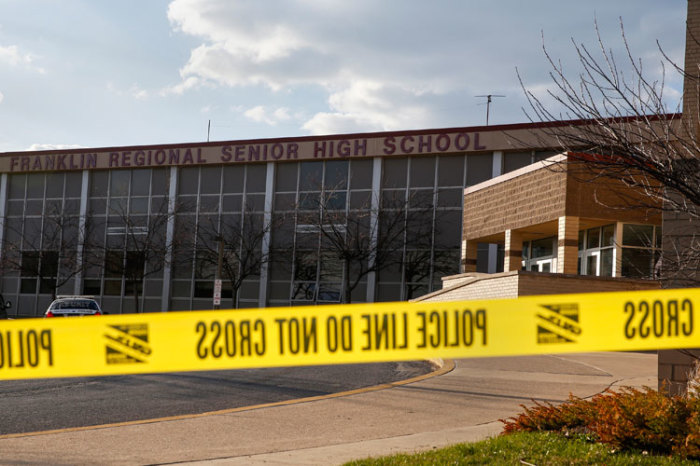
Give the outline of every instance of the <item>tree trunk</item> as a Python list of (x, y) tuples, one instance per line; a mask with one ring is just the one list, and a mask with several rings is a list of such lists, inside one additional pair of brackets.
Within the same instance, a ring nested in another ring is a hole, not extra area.
[(350, 304), (352, 299), (352, 290), (350, 287), (350, 264), (347, 258), (344, 262), (344, 284), (343, 295), (344, 297), (342, 302), (345, 304)]
[(133, 283), (134, 287), (134, 293), (135, 313), (139, 313), (140, 312), (139, 305), (139, 299), (138, 284), (135, 280)]

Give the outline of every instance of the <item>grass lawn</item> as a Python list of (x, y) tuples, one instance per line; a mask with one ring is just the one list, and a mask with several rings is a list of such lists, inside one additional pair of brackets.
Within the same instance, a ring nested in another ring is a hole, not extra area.
[(403, 454), (373, 459), (363, 460), (347, 463), (354, 466), (365, 465), (482, 465), (486, 464), (519, 465), (587, 465), (591, 464), (602, 465), (699, 465), (697, 461), (686, 461), (673, 457), (655, 456), (644, 452), (624, 453), (612, 451), (609, 446), (588, 441), (583, 438), (568, 439), (556, 434), (539, 432), (535, 433), (518, 432), (510, 435), (498, 437), (476, 443), (467, 443), (455, 445), (447, 448), (409, 455)]

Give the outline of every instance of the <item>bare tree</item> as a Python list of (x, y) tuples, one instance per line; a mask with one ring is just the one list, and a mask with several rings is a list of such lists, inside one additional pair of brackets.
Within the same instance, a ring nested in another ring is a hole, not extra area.
[(269, 254), (263, 251), (263, 243), (265, 238), (271, 230), (271, 223), (265, 223), (263, 214), (246, 209), (242, 214), (234, 215), (223, 215), (220, 219), (214, 218), (208, 222), (197, 225), (197, 267), (216, 270), (219, 277), (228, 281), (231, 287), (231, 304), (233, 308), (237, 308), (240, 289), (246, 279), (259, 275), (263, 265), (269, 262)]
[(405, 292), (404, 299), (409, 300), (425, 294), (426, 288), (425, 282), (433, 277), (439, 277), (450, 274), (455, 272), (455, 265), (460, 259), (454, 255), (453, 249), (439, 248), (432, 249), (416, 249), (406, 251), (403, 262), (405, 286)]
[[(313, 197), (311, 205), (307, 199), (305, 208), (297, 208), (297, 234), (302, 228), (306, 234), (320, 239), (320, 256), (311, 255), (312, 263), (307, 265), (315, 269), (317, 260), (321, 262), (321, 280), (325, 279), (324, 270), (342, 280), (342, 294), (339, 301), (351, 304), (353, 292), (371, 272), (376, 272), (393, 266), (401, 270), (405, 268), (410, 275), (409, 280), (422, 280), (429, 276), (434, 257), (430, 251), (433, 225), (432, 205), (418, 205), (415, 199), (398, 198), (381, 200), (382, 207), (372, 207), (371, 201), (359, 208), (349, 209), (339, 199), (335, 191), (327, 191)], [(295, 261), (296, 269), (306, 267), (303, 256)], [(409, 254), (404, 254), (405, 247), (412, 250)], [(378, 200), (373, 205), (381, 205)]]
[[(658, 79), (649, 78), (640, 59), (635, 58), (630, 48), (620, 21), (624, 58), (621, 63), (603, 43), (596, 23), (598, 53), (572, 39), (577, 64), (580, 70), (578, 74), (569, 75), (561, 63), (553, 58), (543, 45), (544, 54), (549, 63), (552, 86), (544, 97), (527, 88), (522, 77), (518, 75), (529, 104), (528, 116), (531, 121), (543, 122), (537, 144), (557, 148), (568, 155), (563, 167), (589, 180), (604, 178), (621, 183), (624, 189), (620, 190), (620, 208), (639, 208), (658, 209), (682, 219), (685, 224), (682, 241), (675, 248), (664, 246), (663, 266), (665, 278), (670, 278), (669, 273), (697, 279), (700, 242), (697, 225), (700, 220), (700, 143), (696, 126), (698, 119), (697, 96), (694, 109), (687, 106), (681, 119), (678, 104), (670, 104), (665, 85), (666, 68), (670, 68), (684, 77), (686, 92), (697, 92), (697, 75), (686, 73), (663, 53), (660, 46), (662, 76)], [(642, 192), (642, 196), (624, 194)]]
[[(168, 239), (166, 235), (168, 224), (174, 219), (175, 213), (168, 211), (167, 202), (162, 202), (155, 210), (148, 213), (137, 213), (129, 212), (125, 205), (120, 204), (111, 207), (109, 216), (106, 221), (106, 242), (101, 235), (86, 235), (84, 260), (86, 266), (98, 269), (103, 268), (106, 277), (123, 278), (125, 282), (125, 294), (134, 296), (134, 312), (143, 312), (142, 303), (143, 285), (146, 278), (160, 273), (172, 263), (173, 252), (178, 243), (178, 238)], [(96, 225), (99, 221), (93, 216), (87, 220), (98, 231), (105, 231)]]
[(27, 221), (23, 231), (21, 223), (6, 222), (7, 234), (17, 239), (5, 242), (1, 267), (6, 272), (17, 272), (36, 290), (35, 279), (39, 282), (39, 293), (50, 293), (54, 299), (60, 289), (84, 271), (84, 264), (79, 255), (78, 245), (81, 238), (86, 235), (87, 224), (81, 224), (79, 216), (65, 214), (56, 206), (35, 222)]

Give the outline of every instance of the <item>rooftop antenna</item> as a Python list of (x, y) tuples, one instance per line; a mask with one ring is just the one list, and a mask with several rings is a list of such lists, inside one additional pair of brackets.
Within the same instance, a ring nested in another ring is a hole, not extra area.
[(209, 118), (208, 122), (207, 137), (207, 142), (209, 142), (210, 138), (210, 131), (211, 125), (211, 121)]
[(489, 123), (489, 116), (490, 106), (493, 97), (507, 97), (504, 95), (499, 95), (490, 94), (486, 95), (479, 95), (474, 97), (485, 98), (487, 99), (486, 104), (487, 109), (486, 112), (486, 124), (488, 127)]

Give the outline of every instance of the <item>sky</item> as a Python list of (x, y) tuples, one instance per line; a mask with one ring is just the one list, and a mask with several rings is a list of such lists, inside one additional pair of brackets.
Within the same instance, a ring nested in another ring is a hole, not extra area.
[[(529, 0), (116, 0), (0, 0), (0, 152), (86, 147), (105, 147), (282, 137), (485, 125), (487, 94), (495, 95), (489, 108), (489, 124), (527, 123), (527, 102), (518, 79), (518, 72), (527, 88), (542, 96), (552, 84), (542, 45), (575, 78), (577, 70), (572, 39), (596, 49), (596, 21), (604, 43), (618, 58), (623, 56), (620, 21), (633, 54), (642, 60), (645, 72), (655, 79), (663, 78), (662, 58), (656, 41), (675, 63), (684, 63), (686, 0)], [(682, 80), (672, 68), (665, 66), (666, 96), (672, 111), (681, 99)]]

